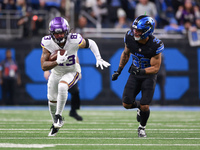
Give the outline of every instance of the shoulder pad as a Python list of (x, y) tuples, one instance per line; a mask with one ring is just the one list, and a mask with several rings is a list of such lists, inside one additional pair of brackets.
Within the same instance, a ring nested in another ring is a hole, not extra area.
[(126, 43), (126, 41), (129, 36), (133, 36), (133, 32), (132, 34), (131, 30), (128, 30), (125, 35), (124, 38), (124, 43)]
[(44, 49), (44, 47), (51, 44), (51, 36), (49, 35), (45, 36), (44, 36), (41, 41), (41, 45)]
[(70, 33), (68, 36), (67, 41), (68, 39), (70, 43), (75, 43), (80, 44), (82, 41), (82, 36), (80, 34), (76, 33)]
[(133, 36), (133, 32), (132, 34), (131, 30), (128, 30), (126, 34), (129, 35)]
[(156, 54), (157, 54), (161, 53), (164, 49), (164, 45), (162, 41), (161, 41), (158, 48), (157, 47)]

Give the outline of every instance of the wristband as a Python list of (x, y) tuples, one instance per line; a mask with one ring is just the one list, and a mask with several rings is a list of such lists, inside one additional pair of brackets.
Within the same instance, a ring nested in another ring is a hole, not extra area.
[(118, 67), (117, 73), (118, 71), (120, 75), (122, 73), (120, 72), (124, 69), (120, 67)]

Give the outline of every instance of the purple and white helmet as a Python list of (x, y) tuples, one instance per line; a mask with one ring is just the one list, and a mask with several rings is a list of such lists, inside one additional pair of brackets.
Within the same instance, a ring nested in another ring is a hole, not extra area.
[[(59, 44), (60, 43), (64, 43), (66, 40), (70, 30), (69, 25), (66, 19), (65, 19), (61, 17), (55, 17), (54, 19), (50, 21), (49, 26), (49, 28), (50, 34), (54, 41)], [(65, 32), (65, 34), (64, 38), (55, 38), (54, 33), (63, 33), (61, 32)]]

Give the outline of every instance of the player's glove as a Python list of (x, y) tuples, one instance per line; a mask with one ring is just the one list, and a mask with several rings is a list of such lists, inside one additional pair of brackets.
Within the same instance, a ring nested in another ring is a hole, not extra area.
[(122, 70), (124, 69), (122, 68), (120, 66), (116, 72), (115, 70), (113, 75), (112, 73), (112, 81), (113, 81), (117, 80), (118, 76), (120, 75)]
[(58, 51), (57, 54), (57, 61), (56, 59), (57, 64), (61, 64), (67, 61), (67, 51), (62, 55), (60, 55), (60, 51)]
[(104, 67), (108, 68), (106, 67), (110, 66), (110, 64), (102, 59), (100, 58), (101, 59), (97, 59), (96, 63), (96, 67), (99, 67), (100, 66), (103, 71), (103, 67)]
[(136, 75), (144, 75), (145, 73), (145, 69), (139, 69), (139, 68), (132, 65), (131, 66), (128, 71), (128, 72), (133, 74)]

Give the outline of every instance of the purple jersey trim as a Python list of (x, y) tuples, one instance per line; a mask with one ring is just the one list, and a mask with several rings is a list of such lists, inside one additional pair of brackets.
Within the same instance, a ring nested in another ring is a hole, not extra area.
[(69, 88), (70, 88), (75, 84), (77, 79), (78, 79), (79, 75), (79, 73), (77, 72), (73, 80), (71, 80), (73, 81), (69, 83)]
[(40, 45), (44, 47), (44, 44), (40, 43), (42, 44)]
[(81, 44), (83, 39), (81, 36), (81, 39), (79, 43), (77, 44)]

